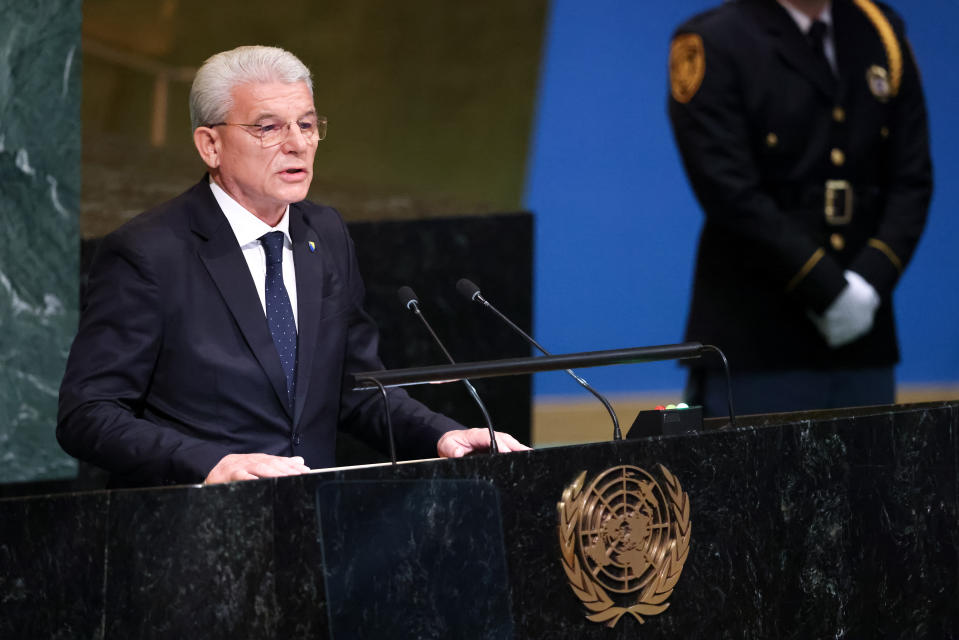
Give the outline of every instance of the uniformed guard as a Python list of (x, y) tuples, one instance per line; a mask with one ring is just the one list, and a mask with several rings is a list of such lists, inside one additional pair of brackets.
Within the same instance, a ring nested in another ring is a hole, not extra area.
[[(891, 295), (913, 253), (923, 228), (933, 186), (926, 113), (917, 67), (900, 18), (887, 6), (864, 0), (734, 0), (693, 18), (678, 29), (671, 43), (669, 115), (687, 174), (706, 216), (699, 244), (686, 338), (719, 346), (730, 359), (737, 412), (752, 413), (888, 403), (894, 402), (893, 366), (899, 358)], [(725, 415), (725, 380), (709, 361), (690, 371), (689, 399), (704, 404), (707, 415)]]

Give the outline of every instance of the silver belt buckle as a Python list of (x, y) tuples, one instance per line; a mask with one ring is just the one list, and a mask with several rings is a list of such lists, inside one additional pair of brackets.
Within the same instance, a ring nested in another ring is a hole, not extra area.
[[(832, 225), (844, 225), (851, 222), (853, 213), (853, 193), (851, 185), (847, 180), (827, 180), (825, 185), (824, 211), (827, 222)], [(840, 197), (844, 198), (841, 209), (841, 211), (837, 211), (837, 199)]]

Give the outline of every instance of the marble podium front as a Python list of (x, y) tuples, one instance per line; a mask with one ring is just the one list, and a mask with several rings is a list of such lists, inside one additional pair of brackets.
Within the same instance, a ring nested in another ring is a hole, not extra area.
[[(385, 615), (379, 591), (401, 593), (408, 616), (390, 611), (393, 638), (442, 638), (455, 608), (484, 609), (489, 624), (457, 637), (569, 638), (776, 638), (875, 637), (944, 638), (959, 635), (959, 526), (957, 421), (959, 401), (933, 404), (743, 417), (737, 429), (548, 449), (524, 453), (329, 471), (300, 477), (208, 487), (191, 486), (0, 500), (0, 637), (203, 638), (359, 638)], [(570, 588), (561, 560), (557, 505), (565, 489), (583, 470), (595, 474), (616, 465), (669, 468), (690, 498), (692, 535), (687, 561), (664, 612), (639, 621), (626, 615), (612, 628), (585, 619), (588, 612)], [(373, 563), (371, 556), (390, 558), (389, 548), (426, 534), (430, 544), (462, 562), (401, 561)], [(363, 591), (352, 590), (351, 571), (374, 581)], [(342, 529), (325, 529), (343, 517)]]

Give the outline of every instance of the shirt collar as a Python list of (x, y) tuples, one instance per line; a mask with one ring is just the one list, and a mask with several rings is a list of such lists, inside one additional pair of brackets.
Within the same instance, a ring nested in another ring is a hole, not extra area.
[(279, 222), (275, 227), (271, 227), (247, 210), (222, 189), (216, 182), (210, 179), (210, 188), (221, 209), (226, 217), (236, 237), (240, 247), (256, 242), (265, 234), (274, 231), (282, 231), (285, 238), (284, 244), (288, 247), (292, 247), (292, 242), (289, 232), (289, 204)]
[[(795, 7), (786, 0), (777, 0), (778, 3), (786, 9), (803, 34), (807, 33), (812, 25), (813, 19)], [(822, 11), (816, 19), (822, 21), (827, 26), (827, 33), (831, 31), (832, 25), (831, 2), (827, 2)]]

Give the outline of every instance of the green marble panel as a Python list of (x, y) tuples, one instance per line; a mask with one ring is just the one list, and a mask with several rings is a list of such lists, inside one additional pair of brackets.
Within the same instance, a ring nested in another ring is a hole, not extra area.
[(79, 244), (78, 227), (80, 176), (80, 46), (81, 0), (46, 0), (42, 2), (0, 0), (0, 219), (0, 483), (53, 479), (75, 475), (77, 465), (56, 444), (55, 429), (58, 388), (77, 321)]

